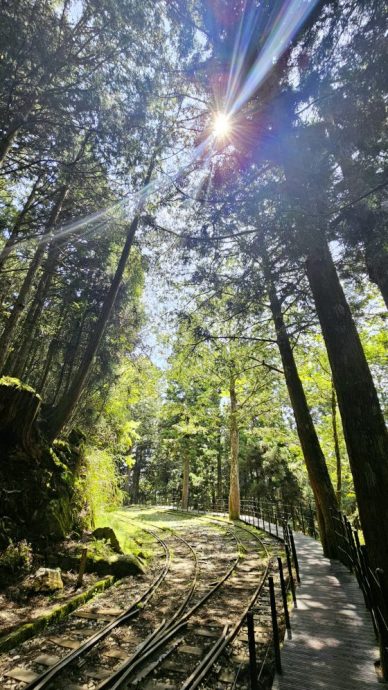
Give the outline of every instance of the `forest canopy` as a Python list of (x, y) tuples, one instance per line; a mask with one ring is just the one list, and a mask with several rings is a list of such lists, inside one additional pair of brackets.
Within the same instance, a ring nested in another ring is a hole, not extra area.
[[(325, 554), (335, 556), (333, 513), (341, 508), (363, 532), (372, 563), (388, 572), (388, 437), (385, 423), (387, 379), (388, 234), (385, 3), (378, 0), (293, 0), (289, 2), (206, 0), (24, 0), (0, 5), (0, 443), (5, 514), (1, 519), (2, 541), (22, 534), (33, 496), (41, 512), (65, 493), (70, 504), (58, 522), (68, 531), (74, 518), (89, 520), (124, 501), (179, 501), (183, 507), (228, 501), (230, 517), (239, 518), (241, 498), (282, 504), (315, 506)], [(17, 511), (12, 496), (21, 474), (27, 491)]]

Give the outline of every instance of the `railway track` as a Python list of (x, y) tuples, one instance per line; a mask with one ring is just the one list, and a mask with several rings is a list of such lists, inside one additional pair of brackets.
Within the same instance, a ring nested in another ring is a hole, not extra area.
[(98, 686), (98, 690), (119, 690), (119, 688), (134, 687), (144, 690), (166, 690), (170, 689), (191, 690), (203, 683), (211, 670), (216, 682), (222, 674), (221, 666), (214, 672), (215, 665), (240, 632), (247, 612), (256, 602), (265, 585), (270, 566), (269, 553), (261, 538), (245, 528), (240, 526), (235, 528), (240, 553), (234, 565), (221, 581), (216, 584), (213, 590), (196, 602), (179, 620), (175, 625), (168, 625), (162, 633), (157, 632), (145, 648), (138, 649), (138, 653), (118, 667), (115, 673)]
[[(117, 673), (117, 661), (119, 666), (144, 656), (145, 652), (172, 631), (176, 622), (186, 615), (189, 605), (195, 609), (230, 576), (236, 561), (237, 541), (230, 526), (223, 526), (221, 531), (204, 527), (200, 534), (191, 535), (195, 548), (190, 545), (189, 541), (171, 530), (166, 531), (156, 527), (150, 532), (164, 554), (164, 566), (145, 591), (119, 614), (113, 608), (93, 610), (93, 606), (85, 607), (71, 616), (69, 620), (44, 637), (40, 636), (29, 642), (27, 655), (23, 657), (23, 666), (15, 666), (14, 660), (3, 670), (1, 687), (28, 690), (41, 690), (45, 688), (86, 688), (99, 687)], [(19, 648), (17, 658), (24, 650)], [(222, 556), (213, 557), (221, 552)]]

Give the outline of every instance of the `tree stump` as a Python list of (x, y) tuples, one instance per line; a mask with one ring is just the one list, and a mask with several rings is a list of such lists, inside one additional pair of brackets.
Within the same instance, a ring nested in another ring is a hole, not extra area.
[(7, 442), (14, 446), (20, 444), (27, 452), (31, 449), (36, 432), (35, 424), (41, 405), (41, 398), (34, 390), (17, 379), (9, 377), (0, 378), (0, 436)]

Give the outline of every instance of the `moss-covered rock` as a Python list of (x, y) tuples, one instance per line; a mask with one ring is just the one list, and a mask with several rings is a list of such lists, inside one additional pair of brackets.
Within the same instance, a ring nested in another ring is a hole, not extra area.
[(86, 572), (94, 572), (101, 576), (108, 575), (112, 575), (117, 579), (131, 575), (135, 575), (144, 572), (144, 568), (140, 562), (135, 556), (127, 554), (116, 554), (108, 558), (92, 556), (92, 558), (88, 558)]
[(133, 555), (129, 554), (112, 554), (108, 546), (103, 554), (94, 552), (92, 545), (84, 545), (79, 545), (73, 550), (65, 550), (50, 555), (49, 560), (49, 564), (53, 567), (60, 567), (64, 570), (72, 570), (76, 572), (79, 570), (80, 560), (81, 557), (80, 552), (81, 547), (89, 546), (88, 551), (85, 571), (88, 573), (95, 573), (101, 576), (112, 575), (117, 579), (132, 575), (136, 575), (140, 573), (144, 573), (144, 567), (140, 560)]
[(97, 540), (104, 540), (109, 542), (110, 546), (114, 552), (118, 554), (122, 554), (123, 552), (121, 548), (117, 537), (114, 531), (111, 527), (99, 527), (92, 532), (92, 536)]

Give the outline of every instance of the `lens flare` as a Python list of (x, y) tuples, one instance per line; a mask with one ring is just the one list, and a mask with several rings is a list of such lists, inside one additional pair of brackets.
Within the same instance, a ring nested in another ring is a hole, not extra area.
[(231, 125), (230, 118), (228, 114), (223, 112), (219, 112), (215, 114), (213, 121), (212, 129), (214, 137), (218, 139), (225, 139), (231, 132)]
[(249, 27), (256, 26), (256, 20), (249, 13), (248, 18), (243, 16), (236, 38), (226, 99), (228, 110), (231, 114), (237, 113), (254, 94), (265, 80), (275, 64), (285, 52), (317, 4), (319, 0), (283, 0), (282, 3), (274, 3), (271, 21), (266, 28), (267, 37), (254, 63), (241, 84), (241, 79), (245, 56), (249, 53), (250, 43), (253, 37)]

